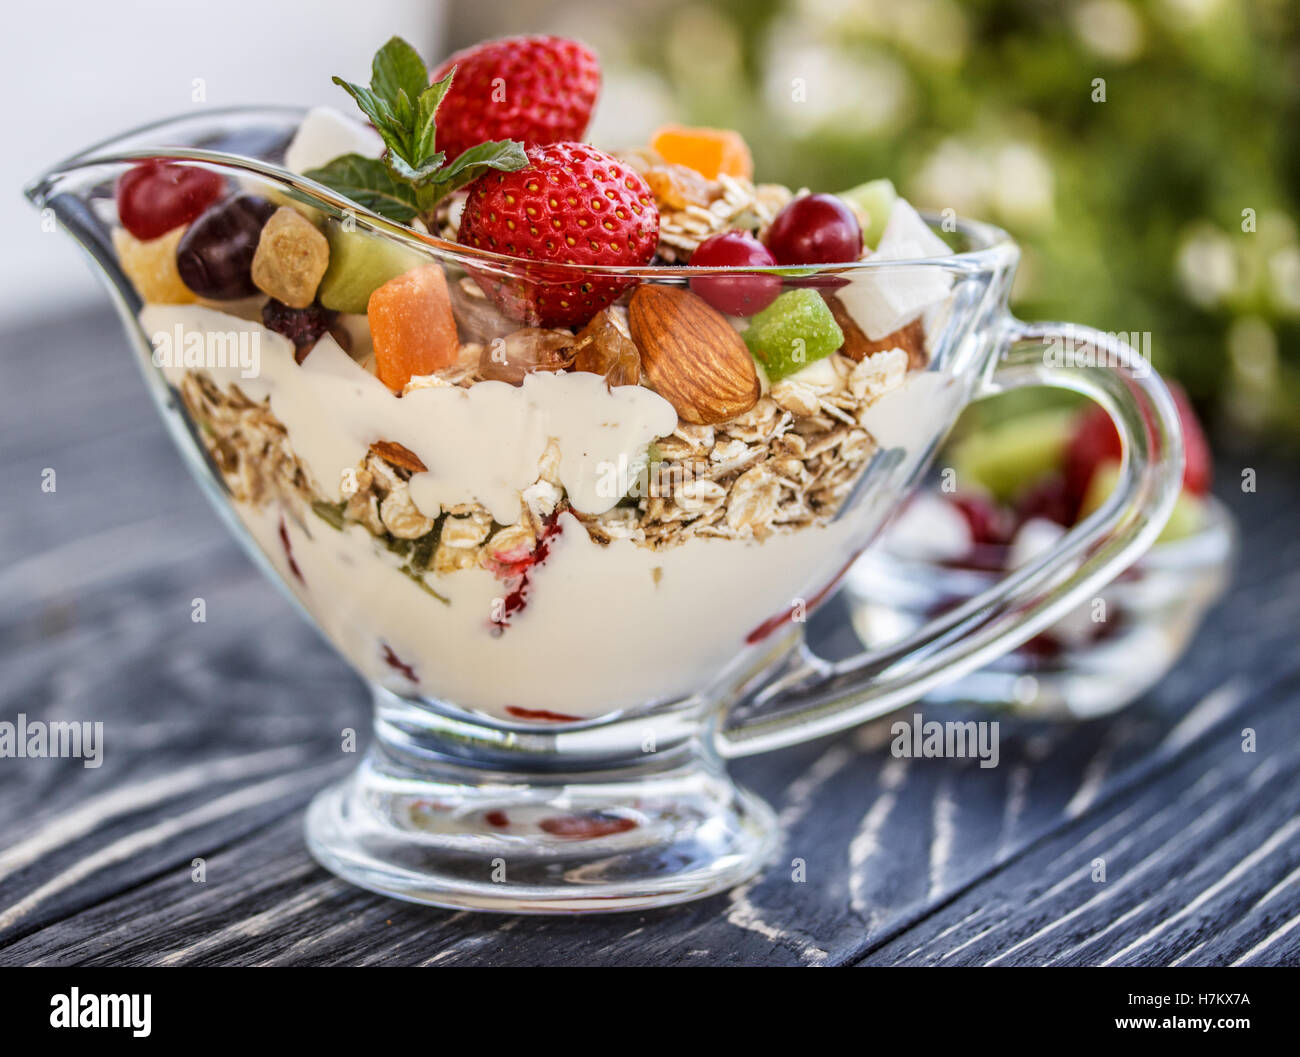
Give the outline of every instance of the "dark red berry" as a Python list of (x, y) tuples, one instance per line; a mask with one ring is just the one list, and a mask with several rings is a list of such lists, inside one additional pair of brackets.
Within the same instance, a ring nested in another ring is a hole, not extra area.
[(971, 533), (972, 542), (976, 545), (1005, 545), (1010, 542), (1011, 532), (1010, 520), (1006, 511), (991, 500), (981, 495), (968, 494), (951, 496), (950, 501), (962, 514), (966, 519)]
[(119, 220), (129, 233), (141, 240), (151, 240), (193, 220), (221, 196), (225, 182), (220, 175), (205, 169), (165, 162), (155, 159), (138, 163), (123, 174), (116, 184), (116, 198)]
[(194, 221), (181, 238), (177, 248), (177, 266), (182, 280), (189, 289), (200, 296), (214, 300), (232, 300), (258, 293), (251, 276), (251, 266), (263, 226), (277, 208), (265, 199), (250, 195), (237, 195), (213, 206)]
[[(716, 309), (732, 316), (750, 316), (767, 307), (781, 292), (781, 277), (769, 274), (729, 277), (701, 277), (689, 279), (691, 289)], [(690, 257), (691, 267), (771, 267), (778, 264), (769, 250), (753, 236), (743, 231), (734, 230), (721, 232), (706, 239)]]
[(767, 233), (766, 244), (778, 263), (785, 265), (844, 263), (858, 260), (862, 253), (863, 238), (860, 226), (853, 212), (836, 195), (812, 194), (793, 199), (776, 217)]
[(295, 345), (295, 358), (300, 364), (317, 341), (335, 322), (338, 314), (316, 303), (302, 309), (295, 309), (273, 298), (267, 301), (262, 310), (262, 322), (267, 328), (288, 338)]

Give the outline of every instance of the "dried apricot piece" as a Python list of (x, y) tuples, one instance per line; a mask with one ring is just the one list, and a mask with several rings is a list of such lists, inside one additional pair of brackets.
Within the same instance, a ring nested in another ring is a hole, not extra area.
[(720, 193), (720, 187), (715, 181), (706, 179), (698, 172), (686, 166), (675, 164), (652, 165), (643, 175), (661, 209), (683, 210), (690, 206), (707, 207)]
[(180, 226), (154, 239), (141, 241), (125, 229), (114, 229), (112, 237), (120, 266), (129, 278), (143, 301), (154, 304), (185, 304), (194, 302), (198, 297), (182, 282), (176, 261), (177, 246), (187, 227)]
[(668, 125), (657, 130), (651, 140), (651, 146), (667, 163), (684, 165), (710, 180), (717, 179), (720, 173), (736, 178), (751, 179), (753, 174), (752, 156), (743, 138), (734, 130)]
[(429, 374), (453, 365), (457, 360), (459, 342), (444, 274), (440, 265), (430, 264), (391, 279), (375, 289), (369, 298), (367, 312), (373, 342), (377, 376), (391, 389), (400, 392), (411, 376)]

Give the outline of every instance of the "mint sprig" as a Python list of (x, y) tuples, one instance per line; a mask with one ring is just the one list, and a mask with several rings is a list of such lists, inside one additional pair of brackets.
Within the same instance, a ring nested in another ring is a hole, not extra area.
[(333, 81), (348, 92), (382, 137), (386, 147), (382, 160), (352, 154), (342, 156), (304, 174), (389, 219), (405, 225), (417, 217), (430, 226), (438, 203), (445, 196), (490, 169), (513, 172), (529, 164), (522, 144), (512, 140), (486, 141), (462, 153), (448, 165), (444, 152), (436, 150), (436, 113), (454, 78), (454, 68), (444, 79), (430, 84), (430, 72), (414, 48), (400, 37), (393, 37), (374, 55), (370, 86), (359, 85), (334, 76)]

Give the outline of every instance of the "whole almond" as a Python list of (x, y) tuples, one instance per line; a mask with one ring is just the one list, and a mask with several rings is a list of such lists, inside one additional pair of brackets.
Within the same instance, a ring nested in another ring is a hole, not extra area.
[(693, 425), (710, 425), (725, 422), (750, 410), (760, 397), (760, 385), (753, 359), (739, 333), (733, 329), (725, 317), (697, 295), (681, 288), (644, 284), (636, 289), (629, 304), (629, 323), (632, 338), (641, 352), (642, 365), (650, 385), (674, 406), (682, 420)]
[(906, 352), (909, 358), (909, 370), (923, 369), (929, 358), (925, 349), (925, 333), (920, 317), (894, 332), (874, 341), (869, 339), (849, 313), (842, 301), (834, 294), (824, 296), (834, 318), (844, 335), (844, 343), (840, 351), (844, 355), (859, 362), (878, 352), (898, 348)]

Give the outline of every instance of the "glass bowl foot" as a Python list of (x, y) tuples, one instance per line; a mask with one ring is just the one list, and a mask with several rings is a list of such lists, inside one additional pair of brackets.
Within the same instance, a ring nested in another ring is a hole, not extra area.
[(322, 865), (354, 884), (399, 899), (449, 908), (536, 914), (620, 911), (662, 906), (707, 897), (748, 880), (766, 861), (775, 847), (776, 821), (767, 804), (733, 784), (719, 763), (692, 748), (670, 763), (566, 774), (513, 773), (468, 767), (459, 763), (399, 762), (377, 746), (350, 776), (318, 793), (306, 815), (306, 837), (311, 852)]

